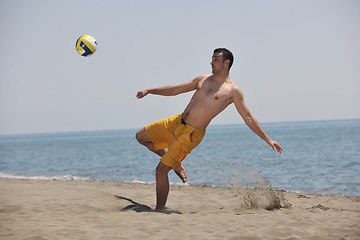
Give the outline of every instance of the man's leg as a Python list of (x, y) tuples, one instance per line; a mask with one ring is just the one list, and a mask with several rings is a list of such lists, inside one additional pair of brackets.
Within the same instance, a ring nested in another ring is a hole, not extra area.
[(148, 136), (146, 132), (145, 127), (142, 127), (136, 134), (136, 138), (139, 143), (145, 146), (151, 151), (155, 153), (161, 157), (166, 153), (166, 149), (155, 150), (154, 146), (151, 140)]
[[(161, 162), (160, 161), (158, 165), (156, 168), (156, 191), (157, 199), (156, 210), (160, 210), (164, 208), (166, 203), (169, 190), (168, 172), (172, 169), (170, 167), (166, 165)], [(155, 153), (161, 157), (166, 153), (166, 149), (155, 150), (154, 146), (151, 140), (147, 135), (145, 128), (141, 128), (136, 134), (136, 138), (139, 143), (145, 146), (151, 151)]]
[[(143, 126), (136, 134), (136, 138), (139, 143), (145, 146), (151, 151), (162, 157), (167, 151), (166, 149), (155, 150), (154, 146), (151, 140), (148, 136), (144, 127)], [(180, 177), (184, 184), (187, 180), (187, 176), (184, 168), (181, 163), (175, 167), (174, 172)]]
[(161, 162), (160, 161), (158, 165), (156, 168), (156, 191), (157, 199), (156, 210), (160, 210), (164, 208), (166, 203), (169, 191), (168, 173), (171, 169), (172, 168), (168, 166)]
[[(146, 147), (151, 151), (155, 153), (161, 157), (167, 152), (166, 149), (155, 150), (154, 145), (151, 141), (151, 140), (147, 134), (144, 127), (143, 126), (136, 134), (136, 138), (140, 144), (144, 145)], [(175, 167), (174, 171), (181, 179), (184, 183), (187, 181), (187, 176), (185, 170), (185, 169), (181, 163)]]

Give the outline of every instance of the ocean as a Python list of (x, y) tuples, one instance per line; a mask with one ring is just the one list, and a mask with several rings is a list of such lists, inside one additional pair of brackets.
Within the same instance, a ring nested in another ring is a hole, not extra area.
[[(281, 155), (273, 150), (244, 124), (236, 125), (210, 125), (202, 142), (183, 162), (188, 176), (188, 184), (203, 186), (222, 186), (229, 187), (233, 186), (256, 187), (261, 181), (265, 180), (274, 188), (280, 190), (322, 194), (334, 194), (360, 196), (360, 119), (349, 120), (267, 123), (260, 124), (269, 136), (280, 144), (284, 150)], [(96, 131), (38, 134), (14, 135), (0, 135), (0, 177), (7, 178), (116, 181), (141, 182), (150, 183), (155, 182), (155, 168), (160, 158), (138, 143), (135, 138), (136, 129), (121, 130)], [(169, 175), (170, 183), (181, 184), (181, 180), (171, 171)]]

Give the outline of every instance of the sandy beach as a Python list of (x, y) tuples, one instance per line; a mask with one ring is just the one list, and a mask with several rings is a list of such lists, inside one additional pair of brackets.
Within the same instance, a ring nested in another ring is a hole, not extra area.
[(311, 239), (360, 239), (360, 197), (305, 194), (261, 189), (227, 188), (172, 185), (168, 200), (167, 209), (161, 212), (154, 211), (155, 197), (155, 184), (113, 182), (4, 179), (0, 179), (0, 239), (40, 240), (45, 239), (183, 239)]

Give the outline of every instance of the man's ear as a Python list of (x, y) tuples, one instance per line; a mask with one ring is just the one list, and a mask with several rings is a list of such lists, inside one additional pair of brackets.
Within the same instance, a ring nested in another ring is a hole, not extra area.
[(230, 60), (226, 60), (224, 63), (228, 65), (230, 64)]

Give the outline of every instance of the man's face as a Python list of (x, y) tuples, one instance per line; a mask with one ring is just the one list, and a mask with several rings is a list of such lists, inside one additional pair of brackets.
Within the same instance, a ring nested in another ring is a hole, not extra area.
[(213, 74), (224, 70), (225, 68), (225, 64), (223, 60), (223, 54), (221, 53), (214, 53), (212, 57), (211, 65), (212, 67), (212, 72)]

